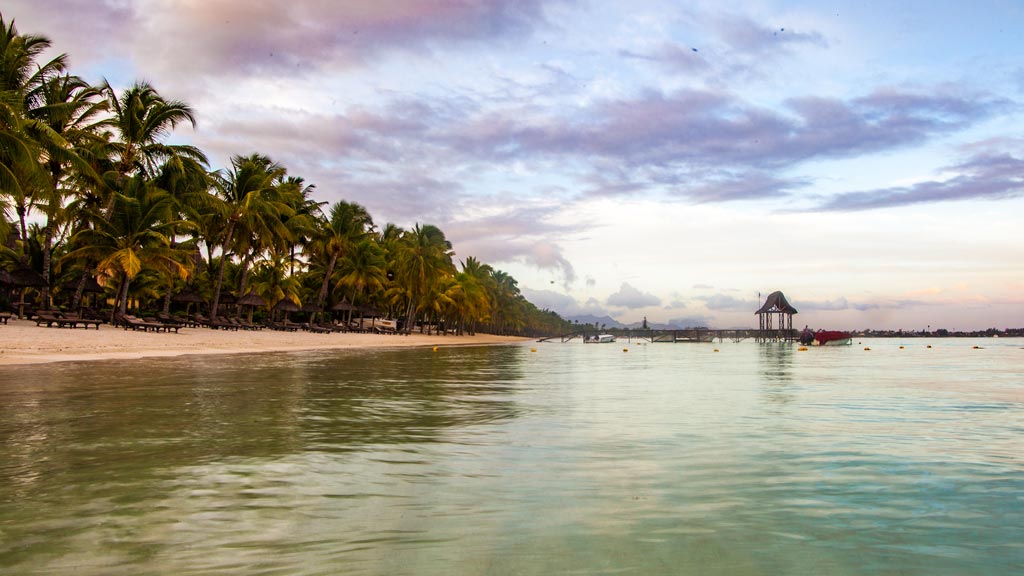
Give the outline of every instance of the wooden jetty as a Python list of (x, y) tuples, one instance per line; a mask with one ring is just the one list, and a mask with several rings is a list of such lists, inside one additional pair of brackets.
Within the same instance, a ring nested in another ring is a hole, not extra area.
[[(750, 338), (760, 341), (768, 341), (772, 338), (780, 335), (780, 331), (774, 328), (769, 332), (758, 329), (714, 329), (701, 327), (684, 329), (633, 329), (619, 328), (600, 330), (586, 330), (538, 339), (538, 342), (568, 342), (578, 339), (582, 341), (599, 334), (612, 334), (619, 340), (630, 342), (635, 341), (643, 341), (651, 343), (708, 343), (716, 341), (722, 342), (726, 340), (737, 342)], [(794, 333), (790, 334), (781, 334), (788, 340), (795, 340), (798, 335)]]
[(679, 329), (648, 329), (645, 316), (643, 329), (617, 328), (598, 330), (585, 330), (563, 335), (541, 338), (538, 342), (558, 341), (565, 343), (579, 338), (585, 341), (590, 337), (600, 334), (612, 334), (618, 339), (645, 341), (652, 343), (694, 343), (730, 340), (736, 343), (750, 337), (761, 343), (774, 342), (792, 342), (798, 340), (799, 334), (793, 327), (793, 316), (799, 312), (788, 301), (780, 290), (768, 295), (765, 302), (755, 313), (759, 319), (759, 327), (755, 329), (713, 329), (702, 327)]

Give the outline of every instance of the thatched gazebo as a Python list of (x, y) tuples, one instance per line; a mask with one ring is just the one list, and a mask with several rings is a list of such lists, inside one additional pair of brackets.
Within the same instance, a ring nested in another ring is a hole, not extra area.
[(759, 329), (757, 341), (761, 342), (778, 341), (789, 341), (797, 339), (793, 329), (792, 317), (799, 312), (787, 300), (784, 294), (780, 291), (775, 291), (768, 295), (766, 301), (755, 313), (759, 318)]

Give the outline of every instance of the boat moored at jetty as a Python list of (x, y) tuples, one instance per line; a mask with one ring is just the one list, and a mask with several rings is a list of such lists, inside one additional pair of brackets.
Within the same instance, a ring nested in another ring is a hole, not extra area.
[(616, 337), (611, 334), (596, 334), (598, 335), (589, 336), (585, 337), (584, 342), (587, 343), (613, 343), (616, 341)]
[(814, 333), (814, 344), (821, 346), (835, 346), (852, 345), (852, 336), (850, 333), (841, 331), (830, 331), (820, 330)]

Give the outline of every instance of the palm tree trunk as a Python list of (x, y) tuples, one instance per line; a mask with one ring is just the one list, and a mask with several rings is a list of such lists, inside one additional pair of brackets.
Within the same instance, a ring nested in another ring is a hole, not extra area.
[(241, 275), (238, 295), (241, 297), (245, 295), (248, 287), (248, 280), (250, 273), (251, 263), (254, 257), (254, 254), (248, 254), (242, 261), (242, 271)]
[(50, 275), (51, 261), (52, 241), (53, 233), (49, 218), (47, 217), (44, 233), (44, 239), (42, 259), (43, 271), (42, 275), (46, 282), (41, 291), (42, 305), (48, 309), (50, 306)]
[(223, 275), (226, 262), (228, 255), (228, 250), (232, 237), (235, 225), (234, 221), (230, 221), (223, 245), (222, 255), (217, 274), (214, 289), (213, 300), (211, 304), (211, 312), (210, 310), (211, 319), (215, 319), (218, 311), (220, 293), (223, 281)]
[[(317, 308), (322, 313), (325, 303), (331, 276), (337, 260), (337, 255), (332, 253), (327, 269), (317, 297)], [(313, 320), (316, 321), (317, 312), (314, 312), (313, 316)]]
[(29, 255), (28, 238), (27, 233), (26, 216), (27, 210), (24, 205), (19, 204), (16, 210), (18, 215), (20, 227), (20, 232), (22, 244), (22, 263), (27, 265)]
[(80, 278), (74, 295), (72, 301), (72, 310), (78, 310), (83, 296), (85, 283), (88, 277), (88, 272), (87, 270), (82, 273)]

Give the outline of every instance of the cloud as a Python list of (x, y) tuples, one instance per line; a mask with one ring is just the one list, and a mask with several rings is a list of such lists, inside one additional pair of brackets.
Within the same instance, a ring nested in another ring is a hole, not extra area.
[[(251, 2), (240, 0), (156, 0), (144, 3), (41, 0), (30, 3), (13, 0), (7, 11), (18, 14), (31, 12), (36, 21), (61, 35), (65, 48), (76, 53), (103, 57), (88, 45), (98, 37), (119, 42), (123, 49), (138, 56), (140, 66), (185, 76), (214, 71), (219, 79), (225, 75), (273, 74), (297, 69), (361, 65), (382, 52), (397, 50), (411, 51), (429, 50), (434, 43), (492, 41), (525, 36), (546, 23), (544, 0), (384, 0), (376, 2), (357, 2), (269, 0)], [(88, 32), (107, 33), (100, 37)]]
[[(460, 253), (475, 256), (483, 261), (495, 264), (505, 262), (519, 262), (544, 270), (551, 270), (561, 275), (562, 284), (567, 288), (577, 279), (573, 264), (565, 257), (562, 247), (552, 237), (559, 236), (578, 229), (582, 222), (571, 226), (551, 223), (551, 217), (559, 208), (555, 206), (536, 205), (506, 209), (496, 214), (475, 218), (455, 218), (443, 223), (447, 235), (459, 248)], [(467, 208), (463, 212), (474, 213), (483, 208)]]
[(730, 295), (722, 294), (715, 294), (707, 296), (697, 296), (696, 299), (704, 302), (705, 307), (711, 310), (726, 311), (746, 311), (755, 312), (759, 307), (758, 303), (752, 300), (743, 300)]
[(960, 164), (948, 167), (943, 172), (954, 174), (946, 179), (921, 182), (910, 186), (844, 193), (833, 196), (814, 208), (813, 211), (859, 211), (919, 204), (961, 200), (999, 200), (1024, 195), (1024, 160), (1007, 153), (981, 153)]
[(799, 31), (781, 26), (760, 24), (748, 17), (735, 14), (690, 15), (693, 31), (699, 30), (687, 44), (673, 39), (663, 40), (641, 50), (620, 49), (619, 56), (654, 63), (667, 73), (689, 77), (702, 77), (711, 82), (719, 82), (723, 79), (749, 79), (763, 76), (765, 67), (774, 61), (792, 58), (795, 52), (804, 47), (827, 49), (829, 44), (821, 33), (814, 31)]
[(746, 16), (731, 14), (725, 14), (715, 18), (714, 25), (719, 37), (733, 50), (747, 54), (762, 56), (771, 56), (788, 47), (806, 45), (827, 48), (828, 44), (823, 35), (815, 31), (800, 31), (782, 26), (770, 26), (758, 23)]
[(960, 94), (944, 86), (920, 91), (881, 89), (849, 100), (813, 96), (792, 98), (773, 109), (761, 106), (729, 92), (710, 89), (683, 89), (667, 93), (649, 89), (634, 97), (603, 99), (570, 114), (547, 112), (525, 114), (515, 110), (486, 110), (463, 119), (443, 137), (463, 154), (493, 161), (527, 158), (579, 158), (593, 166), (591, 193), (605, 195), (628, 194), (654, 186), (669, 187), (670, 193), (703, 202), (779, 196), (807, 183), (770, 175), (811, 160), (846, 158), (919, 144), (937, 136), (964, 129), (1006, 108), (1006, 100), (978, 94)]
[(819, 301), (794, 301), (793, 305), (797, 310), (805, 312), (810, 311), (835, 311), (846, 310), (851, 307), (849, 303), (845, 297), (841, 297), (833, 300)]
[(611, 294), (606, 301), (609, 306), (619, 307), (633, 309), (660, 305), (661, 301), (659, 298), (651, 294), (642, 292), (628, 283), (624, 282), (621, 286), (618, 292)]
[(525, 286), (520, 286), (521, 292), (526, 299), (542, 309), (548, 309), (554, 311), (564, 318), (580, 316), (610, 316), (608, 309), (595, 299), (591, 298), (581, 304), (574, 298), (564, 293), (543, 289), (532, 289)]

